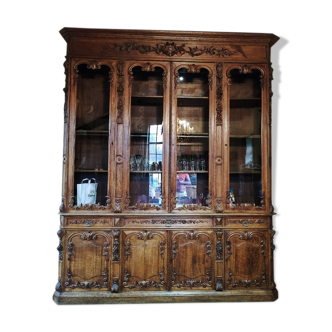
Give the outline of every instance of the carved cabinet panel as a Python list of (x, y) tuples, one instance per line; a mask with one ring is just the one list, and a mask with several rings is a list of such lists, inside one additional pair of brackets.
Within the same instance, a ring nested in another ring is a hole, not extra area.
[(226, 288), (267, 288), (268, 283), (267, 278), (268, 269), (267, 269), (268, 237), (266, 231), (242, 231), (229, 231), (225, 232), (226, 246), (226, 260), (225, 264), (226, 272)]
[(213, 289), (214, 261), (214, 251), (212, 250), (214, 243), (213, 236), (213, 232), (209, 231), (173, 231), (171, 238), (172, 251), (171, 262), (171, 287), (173, 290), (178, 289)]
[(109, 248), (110, 242), (108, 232), (82, 231), (83, 232), (66, 233), (69, 235), (66, 239), (66, 257), (62, 257), (66, 259), (65, 282), (64, 284), (66, 288), (81, 290), (108, 290), (109, 270)]
[(167, 260), (166, 235), (166, 231), (152, 231), (125, 231), (123, 239), (123, 253), (122, 257), (124, 257), (122, 284), (124, 290), (166, 290), (166, 264)]

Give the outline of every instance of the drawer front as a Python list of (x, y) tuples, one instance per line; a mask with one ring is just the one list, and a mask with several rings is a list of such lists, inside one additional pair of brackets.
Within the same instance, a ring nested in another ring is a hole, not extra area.
[(65, 227), (82, 227), (86, 228), (93, 227), (104, 227), (113, 226), (114, 224), (114, 218), (96, 217), (91, 218), (87, 217), (67, 217), (69, 218), (65, 218)]
[(130, 228), (135, 227), (151, 227), (156, 228), (163, 227), (161, 228), (167, 227), (171, 228), (178, 227), (182, 228), (188, 226), (189, 228), (196, 227), (194, 228), (201, 227), (206, 227), (213, 226), (213, 222), (212, 219), (207, 219), (203, 218), (197, 219), (174, 218), (160, 219), (149, 219), (131, 218), (123, 219), (122, 224), (124, 226), (130, 226)]
[(239, 218), (239, 217), (234, 218), (229, 217), (231, 218), (225, 218), (225, 227), (230, 228), (269, 228), (271, 223), (270, 218), (258, 217), (252, 218), (254, 217), (243, 217)]

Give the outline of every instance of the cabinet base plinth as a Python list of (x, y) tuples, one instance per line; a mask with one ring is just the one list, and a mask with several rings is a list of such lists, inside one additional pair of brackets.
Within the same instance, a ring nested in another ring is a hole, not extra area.
[(219, 292), (213, 291), (163, 291), (157, 292), (153, 291), (143, 292), (134, 291), (130, 292), (115, 293), (98, 291), (88, 292), (60, 292), (56, 291), (53, 296), (53, 300), (58, 304), (111, 304), (140, 303), (170, 303), (193, 302), (255, 302), (274, 301), (278, 299), (278, 293), (277, 288), (273, 290), (235, 290)]

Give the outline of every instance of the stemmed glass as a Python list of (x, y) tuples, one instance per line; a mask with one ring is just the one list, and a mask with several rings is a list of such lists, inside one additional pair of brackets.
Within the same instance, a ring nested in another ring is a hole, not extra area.
[(139, 171), (141, 170), (142, 156), (143, 155), (135, 155), (136, 170)]

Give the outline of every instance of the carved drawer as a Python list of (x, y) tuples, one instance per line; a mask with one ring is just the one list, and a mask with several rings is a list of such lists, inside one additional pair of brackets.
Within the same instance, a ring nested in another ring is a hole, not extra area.
[(187, 226), (191, 228), (193, 227), (197, 228), (198, 227), (208, 227), (213, 225), (212, 219), (205, 218), (193, 219), (177, 218), (155, 219), (147, 219), (131, 218), (123, 219), (121, 223), (122, 226), (139, 227), (148, 227), (159, 228), (170, 227), (168, 228), (180, 227), (182, 228)]
[(71, 217), (65, 218), (64, 223), (65, 228), (72, 227), (79, 227), (83, 228), (96, 227), (102, 227), (113, 226), (114, 224), (114, 218), (96, 217), (92, 217), (86, 216), (88, 217), (84, 217), (80, 216), (82, 217)]
[(225, 227), (230, 228), (269, 228), (271, 223), (270, 218), (258, 217), (228, 217), (230, 218), (225, 218), (224, 223)]

